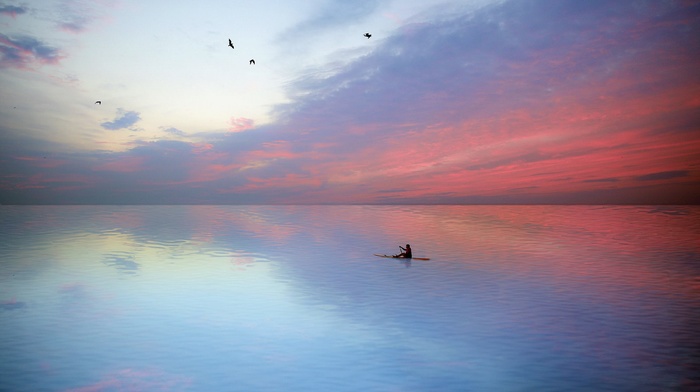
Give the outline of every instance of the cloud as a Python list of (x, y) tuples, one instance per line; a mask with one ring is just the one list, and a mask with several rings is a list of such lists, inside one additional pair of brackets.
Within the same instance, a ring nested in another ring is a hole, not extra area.
[(672, 171), (668, 171), (652, 173), (647, 174), (635, 177), (635, 179), (639, 181), (646, 181), (669, 180), (679, 178), (689, 177), (691, 173), (687, 170), (674, 170)]
[(58, 49), (48, 46), (37, 39), (26, 35), (11, 37), (4, 34), (0, 33), (0, 68), (9, 68), (30, 69), (36, 66), (46, 64), (56, 64), (64, 57)]
[(18, 6), (8, 5), (0, 5), (0, 14), (2, 14), (10, 16), (14, 18), (19, 14), (23, 14), (27, 12), (27, 8)]
[(230, 122), (229, 132), (239, 132), (253, 128), (254, 122), (252, 119), (240, 117), (236, 118), (237, 117), (231, 117)]
[(104, 129), (111, 130), (117, 130), (131, 127), (140, 120), (140, 113), (133, 111), (126, 111), (123, 109), (119, 108), (117, 112), (117, 117), (112, 121), (104, 122), (100, 124)]
[(360, 22), (374, 13), (384, 1), (378, 0), (358, 0), (354, 1), (332, 0), (326, 0), (324, 4), (312, 15), (307, 19), (286, 31), (279, 38), (284, 41), (291, 41), (320, 33), (329, 29)]
[(163, 128), (164, 132), (177, 136), (182, 136), (180, 137), (186, 136), (186, 133), (183, 131), (179, 129), (173, 127), (169, 127), (164, 129)]
[(123, 152), (109, 153), (100, 154), (99, 159), (100, 163), (93, 166), (93, 172), (103, 173), (112, 181), (123, 183), (134, 181), (138, 182), (142, 190), (160, 189), (169, 186), (178, 184), (185, 185), (189, 182), (195, 183), (193, 174), (201, 170), (207, 165), (206, 160), (208, 152), (206, 149), (200, 149), (198, 144), (171, 140), (162, 140), (151, 142), (137, 142), (135, 147)]
[[(257, 126), (246, 118), (230, 118), (230, 132), (198, 134), (199, 144), (176, 141), (136, 142), (127, 151), (75, 154), (58, 166), (25, 159), (5, 159), (0, 166), (0, 187), (3, 200), (62, 200), (113, 203), (542, 203), (686, 202), (698, 194), (700, 141), (694, 136), (697, 125), (700, 54), (687, 48), (698, 47), (700, 40), (693, 32), (700, 23), (700, 11), (676, 2), (627, 3), (563, 1), (553, 7), (549, 1), (507, 1), (461, 14), (446, 15), (405, 26), (377, 43), (372, 52), (342, 65), (330, 64), (289, 84), (289, 103), (277, 107), (272, 115), (278, 122)], [(137, 123), (141, 114), (120, 109), (115, 120), (101, 124), (107, 129), (121, 129)], [(57, 192), (56, 187), (91, 185), (87, 190)], [(83, 182), (51, 183), (52, 177)], [(179, 130), (170, 127), (165, 132), (177, 135)]]
[[(680, 4), (652, 5), (630, 8), (628, 3), (609, 5), (567, 2), (553, 7), (537, 0), (525, 4), (508, 2), (469, 13), (406, 26), (399, 33), (384, 40), (377, 50), (350, 64), (298, 80), (290, 85), (291, 104), (279, 106), (275, 115), (286, 120), (285, 130), (294, 134), (292, 151), (308, 152), (311, 145), (323, 145), (323, 152), (334, 159), (314, 159), (311, 154), (271, 162), (263, 168), (270, 184), (283, 184), (282, 173), (316, 174), (324, 185), (308, 189), (309, 193), (332, 199), (352, 184), (354, 197), (387, 189), (404, 189), (401, 182), (412, 184), (412, 189), (432, 189), (423, 195), (468, 194), (473, 191), (490, 198), (513, 190), (518, 198), (537, 189), (560, 189), (564, 193), (609, 187), (614, 178), (629, 178), (640, 170), (653, 170), (652, 151), (679, 150), (691, 163), (693, 154), (681, 145), (689, 140), (682, 130), (697, 128), (692, 85), (698, 81), (694, 68), (699, 58), (686, 49), (699, 43), (687, 25), (698, 24), (698, 13), (682, 12)], [(654, 133), (677, 133), (676, 141), (663, 141)], [(655, 126), (637, 127), (642, 121), (653, 121)], [(558, 167), (558, 174), (540, 176)], [(286, 139), (284, 129), (274, 133)], [(601, 169), (610, 177), (600, 180)], [(411, 194), (396, 194), (396, 201)], [(664, 163), (665, 153), (655, 163)], [(631, 186), (619, 180), (620, 187)]]
[(63, 0), (59, 2), (54, 18), (60, 29), (72, 33), (81, 33), (87, 30), (89, 26), (108, 17), (109, 11), (118, 3), (112, 0), (95, 0), (89, 1)]
[(600, 178), (598, 179), (591, 179), (585, 180), (582, 182), (593, 183), (613, 183), (621, 181), (617, 178)]
[(102, 171), (124, 173), (132, 173), (141, 172), (147, 169), (144, 158), (142, 157), (121, 156), (117, 159), (109, 157), (104, 157), (100, 163), (94, 167), (94, 170), (99, 172)]

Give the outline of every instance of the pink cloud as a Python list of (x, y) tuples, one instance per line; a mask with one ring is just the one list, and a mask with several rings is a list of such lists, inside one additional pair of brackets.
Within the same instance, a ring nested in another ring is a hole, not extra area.
[(27, 70), (33, 70), (36, 66), (58, 64), (65, 56), (62, 52), (55, 48), (49, 46), (35, 38), (30, 36), (8, 36), (0, 33), (0, 68), (15, 68)]
[(209, 143), (193, 143), (193, 152), (197, 154), (201, 154), (207, 152), (212, 151), (214, 147), (213, 144)]
[(260, 149), (251, 150), (245, 153), (244, 160), (250, 162), (262, 160), (289, 159), (299, 157), (303, 154), (292, 152), (291, 150), (292, 144), (290, 141), (280, 140), (274, 140), (276, 141), (263, 142)]
[[(290, 173), (279, 177), (268, 177), (264, 178), (248, 177), (245, 185), (235, 187), (227, 189), (221, 189), (219, 193), (236, 193), (243, 192), (243, 193), (269, 189), (273, 189), (281, 191), (297, 188), (303, 188), (308, 190), (309, 187), (318, 187), (322, 185), (322, 180), (316, 177), (299, 175)], [(280, 202), (284, 202), (286, 200), (279, 200)]]
[(291, 152), (291, 142), (278, 140), (262, 143), (259, 149), (250, 150), (242, 152), (237, 156), (232, 156), (224, 152), (209, 149), (198, 150), (191, 167), (188, 179), (184, 182), (191, 183), (204, 183), (223, 179), (238, 175), (245, 170), (256, 168), (264, 167), (270, 163), (279, 160), (295, 159), (303, 154)]
[[(507, 2), (480, 9), (466, 18), (457, 17), (411, 25), (377, 43), (379, 49), (334, 71), (333, 77), (303, 78), (290, 84), (290, 96), (296, 98), (275, 110), (280, 122), (256, 128), (251, 118), (230, 117), (227, 134), (202, 144), (163, 140), (152, 143), (135, 143), (127, 152), (115, 153), (95, 167), (94, 161), (42, 164), (41, 169), (97, 171), (134, 187), (128, 190), (137, 201), (142, 193), (149, 200), (187, 194), (193, 202), (279, 202), (320, 203), (537, 201), (624, 201), (638, 191), (659, 202), (687, 200), (675, 195), (663, 199), (664, 189), (686, 189), (680, 194), (692, 194), (700, 180), (700, 143), (697, 139), (700, 96), (697, 53), (687, 49), (697, 41), (689, 27), (698, 23), (687, 3), (670, 2), (634, 7), (621, 3), (602, 5), (590, 3), (573, 10), (564, 5), (553, 8), (544, 1), (534, 1), (526, 10)], [(3, 184), (18, 183), (26, 187), (46, 185), (3, 175)], [(38, 167), (40, 161), (27, 159), (21, 162)], [(575, 26), (563, 21), (575, 17)]]
[(254, 122), (252, 119), (241, 117), (230, 117), (230, 123), (229, 132), (240, 132), (251, 129), (253, 128)]
[[(456, 125), (436, 127), (422, 133), (408, 134), (399, 141), (388, 140), (382, 147), (368, 146), (354, 153), (358, 159), (329, 162), (317, 166), (319, 176), (346, 185), (363, 185), (375, 198), (364, 196), (365, 201), (376, 201), (383, 189), (406, 189), (394, 192), (393, 196), (416, 197), (442, 194), (492, 196), (506, 193), (517, 194), (534, 194), (612, 189), (635, 185), (633, 178), (651, 170), (677, 170), (698, 159), (699, 143), (682, 134), (673, 135), (655, 134), (653, 127), (629, 127), (632, 122), (647, 123), (649, 118), (659, 116), (658, 110), (652, 111), (653, 104), (632, 100), (621, 99), (619, 104), (593, 112), (583, 107), (577, 111), (554, 112), (544, 103), (542, 109), (532, 108), (527, 114), (519, 110), (509, 113), (500, 113), (492, 119), (479, 119)], [(593, 183), (584, 181), (599, 179), (603, 176), (620, 178), (618, 183)], [(516, 136), (511, 132), (492, 132), (493, 129), (516, 129), (521, 136)], [(346, 186), (337, 189), (337, 194), (345, 193)], [(323, 195), (337, 201), (334, 195)]]
[(97, 165), (95, 168), (96, 171), (107, 171), (125, 173), (133, 173), (145, 170), (146, 168), (145, 164), (146, 158), (142, 157), (125, 157), (118, 160), (115, 160)]
[(244, 166), (239, 163), (222, 164), (216, 163), (208, 163), (199, 161), (201, 162), (194, 162), (191, 169), (190, 169), (186, 179), (179, 181), (158, 181), (157, 184), (166, 185), (181, 185), (202, 186), (212, 182), (227, 178), (234, 174)]

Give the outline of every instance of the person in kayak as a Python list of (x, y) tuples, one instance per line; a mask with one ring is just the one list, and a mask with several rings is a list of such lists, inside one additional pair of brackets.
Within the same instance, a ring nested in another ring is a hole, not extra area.
[(399, 258), (412, 258), (412, 251), (410, 245), (411, 244), (406, 244), (406, 248), (399, 246), (402, 252), (400, 254), (396, 255), (395, 255), (392, 257)]

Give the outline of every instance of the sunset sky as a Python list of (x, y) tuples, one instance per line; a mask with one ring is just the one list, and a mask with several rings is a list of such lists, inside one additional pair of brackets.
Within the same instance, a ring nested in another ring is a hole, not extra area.
[(440, 3), (417, 0), (317, 0), (304, 2), (207, 0), (192, 2), (113, 0), (0, 0), (0, 204), (16, 204), (441, 203), (581, 203), (686, 204), (700, 201), (700, 1), (463, 0)]

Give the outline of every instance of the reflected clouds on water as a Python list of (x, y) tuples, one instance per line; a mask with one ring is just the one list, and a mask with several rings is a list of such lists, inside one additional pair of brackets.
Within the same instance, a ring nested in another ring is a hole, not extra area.
[[(354, 387), (375, 390), (387, 385), (406, 390), (492, 390), (515, 384), (534, 390), (593, 389), (600, 390), (677, 388), (692, 378), (693, 354), (687, 350), (700, 344), (694, 332), (700, 324), (699, 207), (542, 206), (191, 206), (3, 207), (1, 224), (7, 235), (0, 242), (0, 307), (3, 320), (0, 349), (18, 358), (19, 364), (0, 364), (2, 374), (23, 374), (0, 385), (11, 389), (27, 378), (20, 365), (47, 363), (59, 373), (28, 384), (40, 390), (50, 382), (67, 390), (109, 389), (119, 385), (218, 390), (233, 383), (249, 390), (273, 390), (285, 387), (313, 390), (326, 389), (354, 380)], [(410, 242), (415, 256), (431, 257), (429, 261), (377, 258), (373, 253), (391, 253)], [(30, 350), (39, 335), (43, 351)], [(413, 364), (409, 373), (402, 364)]]

